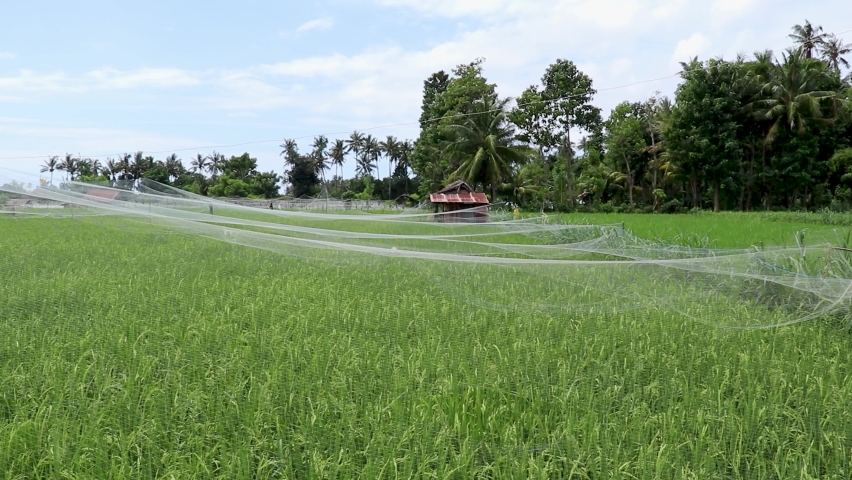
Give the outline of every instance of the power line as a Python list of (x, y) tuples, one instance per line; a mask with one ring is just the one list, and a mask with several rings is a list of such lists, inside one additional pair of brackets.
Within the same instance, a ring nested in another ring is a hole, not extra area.
[[(228, 144), (212, 145), (155, 151), (147, 151), (148, 154), (159, 154), (203, 150), (218, 149), (277, 142), (281, 142), (282, 138), (277, 139), (261, 140)], [(622, 85), (600, 89), (595, 92), (618, 90), (631, 87), (637, 85), (655, 82), (675, 77), (681, 74), (677, 73), (661, 77), (644, 80)], [(493, 112), (500, 109), (490, 109), (468, 113), (459, 113), (430, 119), (423, 121), (429, 123), (454, 118), (459, 118)], [(356, 129), (354, 130), (360, 132), (405, 126), (420, 125), (419, 121), (380, 125)], [(540, 100), (517, 104), (516, 106), (525, 106), (537, 103), (544, 103), (570, 99), (585, 94), (575, 94), (550, 99)], [(308, 135), (291, 138), (295, 140), (300, 140), (322, 136), (328, 137), (349, 134), (350, 130)], [(8, 157), (0, 157), (0, 160), (10, 160), (39, 159), (51, 156), (38, 155), (36, 156)], [(114, 153), (82, 156), (79, 158), (98, 158), (109, 157), (124, 154), (123, 153)]]
[[(149, 154), (160, 154), (203, 150), (218, 149), (261, 144), (282, 142), (280, 139), (261, 140), (229, 144), (213, 145), (145, 152)], [(627, 84), (595, 90), (595, 93), (623, 89), (638, 85), (656, 82), (680, 76), (682, 72), (677, 72), (666, 76), (643, 80)], [(460, 118), (498, 111), (500, 109), (490, 109), (481, 111), (448, 115), (425, 120), (424, 123), (438, 122), (445, 119)], [(405, 122), (367, 127), (354, 130), (360, 132), (405, 126), (420, 125), (420, 121), (414, 122)], [(538, 103), (545, 103), (566, 100), (586, 94), (573, 94), (549, 99), (537, 100), (529, 102), (516, 104), (516, 107), (532, 105)], [(306, 135), (292, 138), (292, 140), (301, 140), (323, 136), (330, 137), (348, 134), (350, 130), (331, 132), (319, 134)], [(16, 160), (48, 158), (52, 155), (38, 155), (36, 156), (8, 157), (0, 157), (0, 160)], [(120, 155), (125, 152), (82, 156), (79, 158), (102, 158)], [(830, 34), (839, 35), (852, 32), (852, 29)]]

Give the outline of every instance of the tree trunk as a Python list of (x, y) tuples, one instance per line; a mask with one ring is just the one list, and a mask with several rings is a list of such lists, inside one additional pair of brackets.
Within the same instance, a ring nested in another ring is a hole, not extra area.
[(700, 208), (700, 186), (699, 179), (696, 174), (692, 174), (691, 179), (691, 186), (693, 197), (693, 208)]
[(653, 165), (652, 188), (652, 192), (657, 189), (657, 183), (658, 173), (659, 167), (658, 158), (655, 146), (655, 138), (654, 134), (653, 129), (650, 129), (652, 145), (653, 159)]
[(719, 180), (715, 180), (713, 186), (713, 208), (714, 212), (720, 212), (720, 184)]
[(491, 202), (492, 204), (496, 203), (497, 187), (497, 185), (496, 181), (492, 181), (491, 184)]
[(633, 192), (633, 178), (629, 160), (626, 154), (622, 153), (626, 168), (627, 172), (627, 184), (629, 203), (632, 209), (634, 205)]
[(566, 187), (568, 199), (568, 204), (571, 208), (574, 206), (573, 183), (572, 173), (573, 155), (570, 139), (570, 126), (566, 131), (563, 147), (563, 154), (565, 155), (566, 167), (566, 181), (567, 179)]

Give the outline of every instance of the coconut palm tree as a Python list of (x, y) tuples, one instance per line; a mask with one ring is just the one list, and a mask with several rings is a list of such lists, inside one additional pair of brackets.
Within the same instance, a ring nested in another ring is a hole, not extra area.
[(327, 150), (329, 141), (323, 134), (314, 139), (312, 146), (312, 155), (317, 172), (322, 178), (325, 183), (325, 178), (324, 173), (330, 167), (327, 161), (327, 157), (326, 150)]
[(405, 193), (408, 194), (408, 183), (409, 179), (408, 172), (411, 168), (411, 163), (410, 158), (413, 151), (413, 144), (410, 140), (406, 140), (400, 143), (400, 155), (397, 161), (396, 173), (402, 172), (401, 173), (405, 180)]
[(183, 172), (184, 168), (181, 162), (174, 153), (166, 157), (164, 164), (164, 168), (172, 181), (176, 180)]
[(279, 146), (283, 149), (280, 154), (285, 160), (285, 165), (292, 167), (296, 165), (300, 158), (298, 150), (298, 146), (297, 142), (293, 139), (285, 139), (285, 141)]
[(503, 179), (511, 176), (513, 162), (522, 163), (526, 157), (520, 148), (512, 144), (514, 137), (514, 130), (508, 122), (506, 111), (508, 99), (496, 101), (490, 99), (476, 106), (475, 114), (462, 119), (462, 123), (453, 124), (446, 127), (452, 138), (444, 149), (450, 160), (459, 162), (459, 168), (450, 175), (450, 180), (461, 179), (474, 184), (478, 182), (491, 188), (491, 201), (495, 203), (497, 195), (497, 187)]
[(837, 99), (837, 92), (821, 89), (830, 82), (825, 67), (821, 62), (808, 58), (803, 51), (788, 49), (783, 56), (783, 63), (775, 65), (762, 89), (763, 97), (751, 104), (757, 118), (771, 123), (766, 138), (767, 144), (771, 143), (784, 128), (796, 134), (802, 134), (808, 124), (832, 124), (834, 119), (825, 117), (822, 102)]
[(208, 161), (208, 170), (212, 177), (216, 177), (223, 170), (225, 162), (225, 156), (215, 151), (214, 151), (207, 157)]
[(57, 167), (57, 169), (64, 171), (68, 174), (68, 180), (74, 180), (79, 170), (79, 161), (70, 154), (66, 154), (65, 158)]
[(335, 168), (338, 176), (342, 178), (342, 169), (344, 165), (347, 148), (345, 141), (337, 138), (331, 148), (329, 155), (332, 164)]
[(788, 35), (799, 47), (803, 51), (805, 58), (810, 59), (817, 48), (821, 46), (826, 36), (821, 26), (814, 27), (807, 19), (804, 25), (796, 25), (792, 28), (793, 33)]
[(392, 167), (399, 159), (401, 152), (400, 152), (402, 144), (397, 140), (395, 136), (389, 135), (384, 141), (379, 144), (381, 150), (388, 160), (388, 175), (389, 179), (388, 186), (388, 200), (391, 196), (392, 177), (393, 179)]
[(832, 70), (839, 74), (842, 66), (846, 68), (850, 68), (850, 64), (843, 56), (852, 53), (852, 44), (844, 44), (841, 39), (832, 34), (827, 36), (823, 41), (819, 47), (822, 58)]
[(107, 158), (105, 166), (104, 173), (108, 173), (109, 178), (113, 181), (116, 181), (116, 176), (121, 170), (120, 164), (111, 158)]
[(364, 139), (363, 149), (362, 150), (363, 156), (367, 158), (367, 162), (371, 167), (371, 173), (374, 168), (377, 173), (377, 178), (380, 179), (380, 171), (378, 165), (378, 160), (382, 152), (379, 141), (371, 135), (367, 135)]
[(53, 173), (58, 167), (60, 162), (57, 156), (51, 156), (42, 166), (40, 171), (41, 173), (50, 172), (50, 185), (53, 185), (52, 181), (53, 179)]
[(193, 173), (198, 173), (203, 174), (209, 167), (209, 162), (208, 158), (204, 156), (200, 153), (197, 153), (196, 158), (190, 161), (190, 168)]
[(357, 131), (354, 131), (345, 142), (346, 142), (349, 151), (355, 154), (357, 163), (360, 159), (365, 140), (365, 136), (361, 133)]

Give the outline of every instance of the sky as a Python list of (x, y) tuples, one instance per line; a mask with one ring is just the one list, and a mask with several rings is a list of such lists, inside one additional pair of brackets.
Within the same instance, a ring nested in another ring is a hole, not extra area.
[[(519, 95), (526, 87), (538, 83), (548, 65), (558, 59), (570, 59), (592, 78), (598, 93), (593, 101), (606, 113), (621, 101), (642, 101), (657, 91), (673, 97), (681, 61), (723, 57), (770, 48), (780, 52), (790, 45), (790, 28), (807, 20), (852, 42), (852, 1), (824, 0), (819, 2), (752, 0), (433, 0), (198, 1), (34, 0), (4, 4), (4, 28), (0, 30), (0, 169), (38, 175), (39, 165), (52, 155), (76, 154), (102, 158), (140, 150), (160, 159), (175, 151), (187, 166), (196, 153), (209, 154), (214, 149), (228, 156), (248, 152), (258, 159), (260, 170), (283, 172), (279, 144), (286, 138), (296, 138), (305, 152), (316, 134), (343, 139), (354, 129), (380, 137), (416, 138), (423, 82), (431, 73), (482, 58), (484, 74), (502, 97)], [(345, 173), (351, 175), (355, 166), (350, 162)]]

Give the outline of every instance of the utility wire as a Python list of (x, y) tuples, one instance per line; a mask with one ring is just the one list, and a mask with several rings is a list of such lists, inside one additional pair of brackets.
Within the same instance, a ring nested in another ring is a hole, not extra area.
[[(424, 123), (438, 122), (445, 119), (460, 118), (498, 111), (500, 109), (491, 109), (475, 112), (453, 114), (434, 118), (423, 121), (394, 123), (357, 129), (354, 130), (359, 132), (407, 126), (417, 125)], [(283, 139), (269, 139), (229, 144), (213, 145), (155, 151), (145, 151), (149, 154), (160, 154), (204, 150), (228, 148), (259, 144), (281, 142)], [(656, 82), (680, 76), (683, 72), (678, 72), (673, 74), (655, 78), (643, 80), (627, 84), (595, 90), (595, 93), (600, 92), (617, 90), (643, 84)], [(541, 103), (561, 101), (585, 95), (586, 94), (572, 94), (558, 97), (516, 104), (516, 107), (526, 106)], [(351, 130), (308, 135), (291, 138), (293, 140), (301, 140), (322, 136), (331, 137), (351, 133)], [(49, 158), (51, 155), (38, 155), (36, 156), (8, 157), (0, 157), (0, 160), (16, 160)], [(79, 158), (102, 158), (122, 155), (126, 152), (82, 156)], [(840, 35), (852, 32), (852, 29), (834, 33), (829, 35)]]

